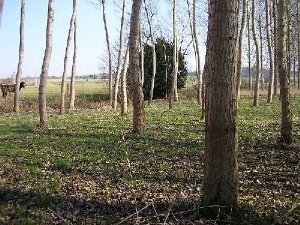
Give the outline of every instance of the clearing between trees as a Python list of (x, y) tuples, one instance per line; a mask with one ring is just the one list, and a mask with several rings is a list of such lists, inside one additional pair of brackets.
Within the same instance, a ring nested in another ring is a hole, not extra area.
[[(222, 206), (211, 206), (221, 211), (217, 217), (209, 218), (204, 216), (207, 208), (201, 206), (201, 191), (203, 179), (204, 135), (204, 123), (201, 119), (201, 111), (195, 99), (189, 95), (195, 90), (184, 90), (180, 94), (181, 99), (170, 111), (166, 100), (155, 100), (151, 106), (146, 105), (146, 131), (139, 135), (131, 133), (132, 127), (132, 112), (123, 117), (109, 107), (101, 94), (96, 95), (85, 93), (84, 97), (78, 95), (77, 110), (59, 116), (56, 97), (49, 95), (49, 122), (51, 129), (40, 129), (34, 96), (29, 96), (32, 86), (24, 97), (21, 107), (22, 114), (2, 113), (0, 120), (0, 224), (295, 224), (299, 223), (300, 205), (299, 197), (300, 183), (299, 153), (300, 147), (300, 96), (292, 95), (293, 119), (293, 132), (294, 142), (291, 146), (280, 145), (278, 141), (280, 130), (280, 109), (278, 97), (270, 104), (266, 104), (266, 96), (262, 96), (259, 107), (252, 107), (252, 96), (243, 94), (239, 106), (239, 177), (240, 209), (236, 212), (222, 210)], [(2, 110), (12, 108), (12, 98), (8, 100), (0, 102)]]

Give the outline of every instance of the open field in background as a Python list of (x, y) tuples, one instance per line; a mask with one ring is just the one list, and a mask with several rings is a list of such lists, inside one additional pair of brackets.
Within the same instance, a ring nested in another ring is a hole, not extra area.
[(131, 133), (131, 107), (128, 116), (120, 117), (119, 112), (111, 110), (107, 103), (107, 86), (99, 81), (77, 81), (77, 110), (63, 115), (58, 115), (60, 81), (49, 82), (48, 101), (50, 129), (40, 130), (37, 108), (37, 87), (31, 85), (22, 91), (22, 108), (25, 112), (15, 116), (12, 112), (12, 95), (6, 103), (1, 99), (0, 134), (0, 224), (119, 224), (207, 224), (299, 224), (300, 218), (300, 154), (300, 93), (294, 89), (292, 95), (294, 143), (290, 146), (285, 146), (278, 143), (280, 128), (280, 104), (277, 96), (271, 104), (266, 104), (266, 97), (263, 91), (259, 108), (252, 107), (252, 98), (245, 89), (239, 105), (239, 144), (240, 209), (236, 212), (225, 211), (221, 210), (218, 216), (211, 218), (204, 218), (205, 209), (201, 205), (201, 190), (203, 178), (204, 143), (204, 122), (200, 120), (200, 110), (196, 102), (192, 81), (180, 94), (181, 100), (170, 111), (165, 100), (156, 100), (152, 106), (146, 105), (147, 120), (145, 133), (138, 135)]

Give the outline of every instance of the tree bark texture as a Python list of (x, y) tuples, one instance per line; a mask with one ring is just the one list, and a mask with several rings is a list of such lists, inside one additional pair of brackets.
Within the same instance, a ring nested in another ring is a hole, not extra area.
[(105, 28), (106, 40), (108, 54), (109, 60), (108, 58), (109, 80), (109, 98), (110, 104), (112, 107), (113, 99), (113, 86), (112, 69), (112, 56), (110, 42), (109, 34), (108, 29), (106, 17), (106, 13), (105, 0), (102, 0), (102, 8), (104, 27)]
[(259, 96), (259, 84), (261, 76), (261, 54), (260, 47), (256, 31), (256, 0), (252, 0), (252, 25), (253, 37), (255, 45), (256, 51), (256, 78), (254, 91), (254, 95), (253, 106), (258, 106)]
[(122, 71), (121, 80), (121, 115), (127, 115), (128, 111), (127, 96), (127, 75), (129, 60), (129, 46), (127, 46), (124, 63)]
[(206, 205), (224, 205), (234, 207), (238, 205), (238, 181), (237, 158), (237, 126), (236, 117), (237, 111), (236, 88), (237, 56), (238, 16), (239, 0), (210, 0), (208, 8), (209, 17), (208, 22), (207, 56), (207, 70), (205, 74), (206, 96), (206, 102), (205, 123), (206, 127), (205, 138), (205, 160), (204, 173), (203, 196), (203, 203)]
[(53, 33), (54, 11), (54, 0), (49, 0), (48, 5), (48, 16), (47, 20), (46, 37), (46, 45), (43, 62), (40, 78), (39, 93), (39, 107), (40, 123), (40, 127), (44, 128), (48, 127), (48, 118), (46, 104), (46, 87), (48, 75), (49, 65), (52, 49), (52, 37)]
[(177, 0), (173, 0), (173, 47), (173, 69), (172, 73), (173, 77), (171, 86), (170, 90), (169, 99), (169, 108), (172, 108), (172, 103), (174, 99), (174, 102), (178, 101), (177, 83), (178, 65), (178, 47), (177, 28), (177, 24), (176, 20), (177, 14)]
[(125, 12), (126, 0), (123, 0), (122, 12), (121, 23), (119, 38), (119, 43), (118, 60), (117, 69), (115, 79), (114, 89), (113, 102), (113, 109), (115, 109), (117, 108), (119, 84), (121, 72), (122, 62), (123, 44), (124, 41), (122, 40), (124, 39), (123, 34), (124, 26)]
[(274, 81), (274, 68), (273, 59), (274, 55), (272, 46), (271, 33), (271, 23), (270, 14), (269, 1), (267, 0), (265, 0), (266, 21), (267, 40), (268, 44), (269, 62), (270, 71), (269, 74), (269, 78), (268, 95), (267, 102), (270, 103), (271, 103), (273, 99)]
[(238, 55), (237, 74), (237, 88), (236, 86), (237, 99), (241, 98), (240, 97), (240, 90), (242, 79), (242, 56), (243, 40), (245, 28), (246, 27), (247, 11), (248, 0), (243, 0), (242, 20), (241, 26), (239, 34), (238, 45)]
[(274, 96), (278, 95), (278, 59), (278, 32), (277, 17), (276, 8), (277, 8), (276, 4), (277, 0), (276, 1), (274, 0), (273, 3), (273, 11), (274, 29)]
[(72, 15), (70, 21), (69, 29), (68, 33), (67, 42), (65, 53), (64, 62), (64, 67), (62, 76), (61, 89), (61, 97), (60, 108), (60, 112), (62, 115), (65, 111), (65, 105), (66, 79), (67, 73), (68, 57), (69, 55), (71, 42), (73, 33), (74, 33), (74, 22), (76, 17), (77, 11), (77, 0), (73, 0), (73, 10)]
[(71, 76), (70, 93), (70, 103), (69, 108), (70, 110), (74, 110), (75, 108), (75, 102), (76, 92), (75, 85), (76, 73), (77, 55), (77, 17), (75, 17), (74, 24), (74, 51), (73, 56), (72, 69)]
[(278, 5), (277, 13), (278, 17), (278, 70), (280, 78), (281, 106), (282, 115), (281, 116), (281, 141), (285, 143), (292, 143), (292, 119), (290, 101), (290, 94), (289, 79), (287, 69), (286, 53), (287, 49), (287, 8), (287, 4), (285, 0), (279, 0)]
[(14, 112), (19, 113), (20, 103), (19, 99), (20, 97), (20, 83), (22, 74), (24, 57), (24, 31), (25, 13), (25, 0), (21, 0), (21, 11), (19, 37), (20, 35), (19, 50), (19, 59), (16, 77), (15, 87), (16, 85), (14, 96)]
[(129, 63), (131, 82), (133, 94), (132, 98), (133, 104), (133, 131), (138, 133), (144, 131), (145, 121), (144, 99), (143, 90), (142, 80), (141, 73), (140, 48), (140, 34), (139, 36), (140, 28), (140, 16), (141, 6), (142, 0), (133, 0), (132, 6), (132, 10), (130, 24), (129, 48)]
[(150, 32), (150, 36), (152, 44), (152, 56), (153, 68), (151, 80), (150, 95), (149, 100), (149, 104), (151, 104), (153, 99), (153, 95), (155, 83), (156, 71), (156, 52), (155, 43), (155, 39), (153, 31), (152, 24), (150, 16), (148, 6), (147, 8), (146, 0), (144, 0), (144, 3), (147, 20)]

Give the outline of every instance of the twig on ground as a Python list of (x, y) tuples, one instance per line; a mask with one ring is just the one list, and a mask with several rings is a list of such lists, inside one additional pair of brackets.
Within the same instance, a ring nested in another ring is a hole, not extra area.
[(49, 208), (47, 208), (50, 212), (57, 216), (57, 217), (63, 221), (67, 224), (70, 225), (72, 225), (72, 223), (63, 218), (63, 217), (54, 211)]
[(142, 212), (144, 210), (150, 206), (151, 205), (146, 205), (146, 206), (134, 213), (130, 215), (118, 223), (116, 224), (118, 225), (123, 223), (138, 213)]

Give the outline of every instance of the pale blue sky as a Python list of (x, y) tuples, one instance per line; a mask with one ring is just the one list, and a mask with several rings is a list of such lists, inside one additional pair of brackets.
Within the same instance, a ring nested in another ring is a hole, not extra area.
[[(91, 0), (78, 0), (78, 54), (77, 75), (97, 73), (99, 72), (100, 61), (99, 57), (104, 57), (106, 49), (105, 34), (102, 18), (102, 10), (98, 9), (89, 2)], [(41, 69), (45, 46), (46, 25), (47, 15), (48, 0), (26, 0), (25, 31), (25, 53), (23, 71), (23, 77), (30, 76), (40, 76)], [(2, 18), (2, 23), (0, 31), (0, 78), (10, 77), (16, 72), (18, 60), (19, 34), (20, 4), (20, 0), (5, 0)], [(63, 62), (70, 17), (72, 12), (72, 0), (55, 0), (55, 14), (54, 23), (53, 46), (49, 70), (49, 76), (61, 76), (63, 69)], [(113, 4), (112, 1), (107, 1), (107, 15), (109, 23), (109, 30), (112, 43), (117, 39), (120, 23), (120, 9)], [(165, 17), (170, 19), (171, 7), (166, 6), (165, 1), (158, 1)], [(187, 57), (191, 68), (193, 63), (193, 56)], [(131, 9), (131, 1), (128, 1), (127, 8), (128, 13)], [(68, 72), (70, 72), (72, 54), (70, 54)]]
[[(83, 0), (78, 0), (78, 63), (77, 70), (78, 74), (96, 73), (99, 72), (99, 57), (105, 52), (105, 35), (103, 27), (101, 10), (97, 9), (87, 1)], [(26, 0), (25, 31), (25, 51), (23, 76), (37, 76), (40, 74), (45, 46), (45, 38), (48, 0)], [(16, 71), (18, 60), (19, 30), (20, 4), (20, 0), (6, 0), (4, 6), (0, 36), (0, 78), (11, 76)], [(72, 11), (72, 0), (55, 0), (55, 7), (54, 29), (53, 40), (53, 48), (49, 71), (49, 75), (61, 75), (63, 68), (63, 61), (70, 18)], [(111, 11), (107, 13), (116, 17), (117, 12), (113, 8), (108, 6), (107, 10)], [(117, 32), (117, 27), (112, 27), (110, 33)]]

